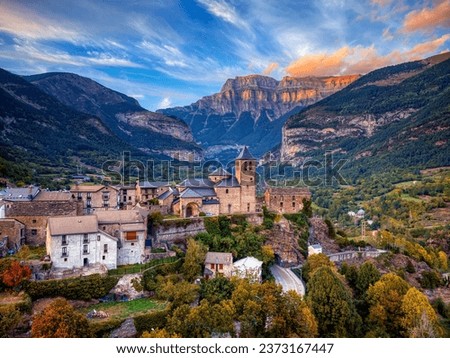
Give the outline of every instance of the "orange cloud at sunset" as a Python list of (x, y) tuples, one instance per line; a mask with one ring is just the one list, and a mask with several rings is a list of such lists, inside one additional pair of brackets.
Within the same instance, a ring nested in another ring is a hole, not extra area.
[(367, 73), (375, 69), (395, 64), (422, 59), (436, 52), (446, 41), (450, 39), (450, 35), (448, 34), (434, 40), (418, 44), (411, 49), (403, 52), (396, 50), (391, 52), (386, 55), (380, 55), (377, 51), (374, 46), (368, 47), (357, 46), (355, 47), (344, 46), (330, 54), (324, 53), (306, 55), (293, 62), (286, 68), (286, 72), (291, 76), (297, 77), (314, 76), (349, 75), (350, 74), (362, 74)]
[(405, 32), (411, 32), (431, 29), (437, 27), (437, 26), (448, 27), (450, 26), (450, 0), (445, 0), (433, 8), (425, 8), (421, 10), (415, 10), (407, 14), (404, 21), (402, 31)]
[(270, 63), (264, 70), (262, 73), (264, 74), (262, 75), (267, 75), (267, 76), (271, 74), (274, 70), (278, 68), (280, 66), (276, 63)]

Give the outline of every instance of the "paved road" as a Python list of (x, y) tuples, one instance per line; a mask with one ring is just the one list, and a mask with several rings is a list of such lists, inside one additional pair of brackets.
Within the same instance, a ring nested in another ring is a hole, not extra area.
[(286, 291), (292, 290), (296, 291), (300, 295), (304, 296), (305, 292), (305, 287), (303, 282), (289, 269), (283, 268), (277, 265), (272, 265), (270, 270), (276, 281), (278, 283), (282, 285), (283, 291), (288, 292)]

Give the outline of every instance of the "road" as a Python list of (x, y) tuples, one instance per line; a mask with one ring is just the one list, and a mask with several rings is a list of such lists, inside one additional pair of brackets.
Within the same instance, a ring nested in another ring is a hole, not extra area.
[(270, 269), (271, 272), (274, 277), (276, 282), (280, 284), (285, 292), (292, 290), (303, 296), (305, 295), (305, 286), (303, 282), (289, 269), (283, 268), (277, 265), (273, 265)]

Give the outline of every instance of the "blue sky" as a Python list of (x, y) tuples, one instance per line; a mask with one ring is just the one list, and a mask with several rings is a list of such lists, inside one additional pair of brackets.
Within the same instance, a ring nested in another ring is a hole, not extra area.
[(189, 104), (206, 95), (218, 92), (226, 79), (251, 74), (264, 74), (279, 79), (285, 76), (338, 75), (365, 73), (376, 68), (426, 57), (450, 50), (450, 0), (421, 1), (393, 0), (310, 0), (193, 0), (189, 1), (155, 0), (102, 0), (48, 0), (42, 1), (0, 0), (0, 67), (18, 74), (32, 74), (55, 71), (73, 72), (93, 79), (104, 85), (134, 97), (146, 108), (155, 110), (159, 108)]

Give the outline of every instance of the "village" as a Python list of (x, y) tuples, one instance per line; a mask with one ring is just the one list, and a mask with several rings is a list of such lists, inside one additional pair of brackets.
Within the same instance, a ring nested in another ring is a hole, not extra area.
[[(307, 188), (267, 187), (264, 196), (256, 197), (256, 160), (245, 146), (235, 160), (235, 176), (220, 167), (209, 174), (207, 178), (189, 178), (173, 187), (167, 182), (141, 182), (137, 180), (134, 186), (126, 185), (91, 185), (84, 183), (74, 184), (68, 191), (47, 191), (35, 186), (19, 188), (6, 188), (0, 192), (0, 234), (2, 242), (0, 256), (17, 253), (24, 244), (32, 247), (45, 246), (46, 250), (45, 262), (52, 267), (43, 274), (38, 265), (33, 271), (35, 279), (67, 277), (82, 274), (103, 273), (121, 266), (145, 263), (153, 257), (152, 248), (168, 249), (175, 242), (205, 231), (201, 218), (223, 215), (243, 214), (252, 223), (262, 223), (262, 206), (276, 213), (295, 213), (302, 209), (304, 200), (309, 200), (311, 195)], [(205, 262), (205, 276), (213, 276), (218, 273), (230, 276), (232, 272), (260, 272), (262, 262), (251, 257), (234, 263), (230, 253), (209, 252)], [(165, 230), (156, 230), (149, 225), (148, 218), (150, 213), (159, 213), (166, 218)], [(188, 223), (180, 228), (175, 218), (187, 219)], [(317, 250), (317, 244), (309, 249)]]

